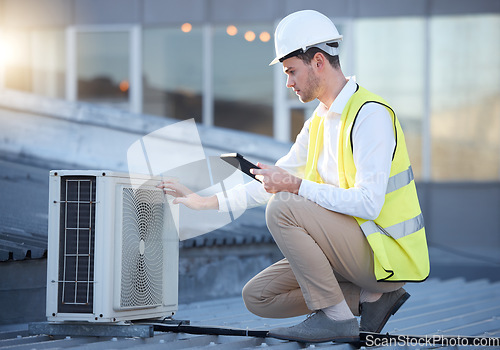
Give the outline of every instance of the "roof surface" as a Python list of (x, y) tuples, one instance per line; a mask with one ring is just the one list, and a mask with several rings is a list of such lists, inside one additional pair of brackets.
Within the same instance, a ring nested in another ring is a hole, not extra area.
[(26, 258), (41, 258), (46, 254), (47, 244), (48, 198), (48, 172), (43, 167), (29, 166), (19, 163), (0, 159), (0, 215), (0, 261), (12, 260), (22, 260)]
[[(448, 280), (432, 279), (420, 284), (407, 284), (406, 289), (412, 296), (384, 328), (383, 332), (407, 335), (451, 335), (500, 337), (500, 282), (492, 283), (486, 280), (468, 282), (460, 278)], [(104, 337), (51, 337), (44, 335), (28, 336), (27, 325), (0, 326), (0, 349), (51, 349), (60, 348), (83, 349), (113, 349), (128, 348), (153, 349), (237, 349), (257, 348), (288, 349), (310, 348), (333, 349), (350, 349), (355, 347), (347, 344), (324, 343), (312, 345), (307, 345), (268, 338), (261, 338), (232, 336), (194, 335), (181, 333), (155, 332), (154, 337), (148, 338)], [(266, 330), (273, 327), (291, 325), (299, 322), (305, 317), (299, 317), (288, 319), (267, 319), (256, 316), (247, 311), (241, 298), (231, 298), (180, 305), (176, 320), (190, 320), (192, 325), (202, 326), (220, 326), (244, 329)], [(403, 343), (396, 344), (381, 344), (384, 349), (397, 349), (403, 347)], [(420, 348), (433, 348), (432, 344), (410, 344)], [(500, 344), (497, 345), (488, 349), (500, 349)], [(469, 348), (458, 344), (457, 348)]]

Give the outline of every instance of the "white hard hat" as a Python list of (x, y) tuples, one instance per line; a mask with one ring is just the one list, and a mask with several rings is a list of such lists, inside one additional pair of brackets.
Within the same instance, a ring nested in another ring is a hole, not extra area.
[(333, 23), (328, 17), (314, 10), (303, 10), (291, 14), (282, 19), (278, 25), (275, 32), (275, 42), (276, 58), (269, 64), (272, 65), (282, 61), (290, 55), (290, 57), (306, 52), (310, 47), (318, 47), (332, 55), (338, 55), (338, 49), (327, 44), (340, 41), (342, 37)]

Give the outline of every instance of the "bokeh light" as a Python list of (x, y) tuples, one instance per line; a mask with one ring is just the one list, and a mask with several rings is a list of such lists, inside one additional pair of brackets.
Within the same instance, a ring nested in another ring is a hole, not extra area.
[(271, 35), (267, 32), (266, 31), (262, 32), (259, 36), (260, 40), (263, 42), (267, 42), (271, 39)]
[(191, 31), (192, 29), (192, 25), (189, 23), (185, 23), (181, 26), (181, 30), (185, 33), (187, 33)]
[(238, 32), (238, 29), (233, 25), (229, 25), (226, 30), (227, 34), (231, 36), (235, 36)]
[(256, 36), (256, 34), (252, 31), (247, 31), (244, 36), (247, 41), (251, 42), (255, 40)]
[(129, 89), (129, 82), (126, 80), (124, 80), (120, 82), (119, 87), (120, 91), (125, 92), (127, 92)]

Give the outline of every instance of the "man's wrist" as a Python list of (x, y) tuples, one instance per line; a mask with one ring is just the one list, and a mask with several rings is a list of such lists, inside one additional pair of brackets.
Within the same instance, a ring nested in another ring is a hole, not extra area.
[(211, 210), (216, 209), (214, 210), (219, 210), (219, 203), (218, 199), (216, 195), (212, 195), (214, 196), (206, 197), (204, 199), (204, 207), (203, 209), (207, 210)]
[(293, 186), (293, 187), (290, 192), (298, 195), (300, 187), (302, 180), (302, 179), (298, 177), (294, 177)]

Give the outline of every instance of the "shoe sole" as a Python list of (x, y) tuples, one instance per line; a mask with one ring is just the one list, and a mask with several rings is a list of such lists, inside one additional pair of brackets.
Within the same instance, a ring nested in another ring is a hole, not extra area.
[(391, 315), (394, 315), (400, 308), (409, 298), (411, 295), (407, 292), (404, 293), (396, 302), (386, 315), (380, 326), (377, 330), (373, 331), (376, 333), (380, 333), (382, 329), (383, 329)]
[(268, 333), (267, 337), (270, 337), (282, 340), (294, 341), (302, 343), (316, 343), (329, 342), (348, 343), (356, 342), (360, 340), (360, 336), (344, 337), (339, 337), (320, 339), (313, 340), (309, 339), (306, 339), (298, 337), (289, 337), (277, 335), (273, 335), (272, 333)]

